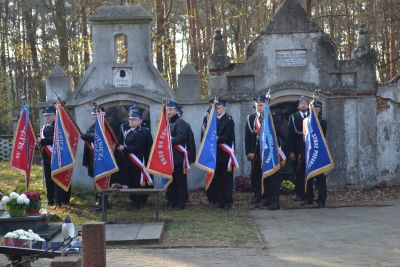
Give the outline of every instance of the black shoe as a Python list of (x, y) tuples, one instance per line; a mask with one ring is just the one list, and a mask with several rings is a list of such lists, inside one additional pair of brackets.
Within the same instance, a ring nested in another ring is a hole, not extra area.
[(302, 206), (312, 205), (313, 203), (313, 201), (305, 201), (300, 204)]
[(251, 200), (251, 204), (259, 204), (260, 202), (260, 197), (258, 196), (253, 196)]
[(223, 210), (228, 211), (232, 209), (230, 208), (232, 208), (230, 204), (226, 204), (225, 206), (224, 204)]
[(279, 203), (275, 202), (272, 202), (274, 203), (270, 203), (272, 204), (268, 206), (268, 209), (271, 210), (279, 210), (280, 208), (280, 207)]
[(267, 207), (271, 205), (271, 198), (269, 197), (267, 197), (265, 203), (264, 201), (264, 206)]
[(316, 201), (317, 207), (318, 208), (325, 208), (325, 202), (318, 200)]

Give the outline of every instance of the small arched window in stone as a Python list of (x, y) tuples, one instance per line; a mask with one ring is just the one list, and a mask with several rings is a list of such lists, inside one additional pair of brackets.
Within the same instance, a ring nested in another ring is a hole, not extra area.
[(127, 36), (124, 34), (119, 34), (115, 35), (115, 48), (116, 62), (119, 63), (127, 63), (128, 59), (128, 43)]

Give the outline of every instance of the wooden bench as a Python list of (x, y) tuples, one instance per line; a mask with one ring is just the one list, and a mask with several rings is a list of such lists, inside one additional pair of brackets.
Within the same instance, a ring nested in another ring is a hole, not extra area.
[(164, 189), (138, 188), (130, 189), (107, 189), (99, 190), (98, 193), (101, 196), (102, 200), (102, 220), (104, 223), (107, 219), (107, 210), (105, 204), (105, 197), (109, 195), (116, 194), (138, 195), (144, 195), (148, 194), (149, 195), (154, 194), (155, 196), (156, 221), (160, 220), (159, 219), (159, 193), (163, 193), (165, 191)]

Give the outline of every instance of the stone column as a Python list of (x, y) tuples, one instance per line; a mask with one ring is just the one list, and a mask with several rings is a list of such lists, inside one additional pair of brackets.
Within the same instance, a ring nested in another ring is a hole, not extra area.
[(101, 267), (106, 266), (106, 251), (105, 228), (105, 224), (101, 222), (91, 222), (83, 224), (82, 229), (83, 249), (82, 253), (83, 261), (83, 267)]

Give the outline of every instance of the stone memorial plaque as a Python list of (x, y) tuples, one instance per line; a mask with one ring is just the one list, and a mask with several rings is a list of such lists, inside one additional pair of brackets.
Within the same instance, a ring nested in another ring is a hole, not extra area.
[(113, 85), (116, 87), (130, 87), (132, 84), (132, 72), (131, 68), (125, 68), (127, 67), (123, 68), (113, 68)]
[(276, 63), (278, 67), (302, 67), (307, 65), (307, 51), (305, 50), (277, 50), (276, 53)]

